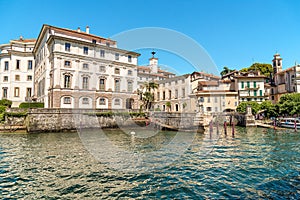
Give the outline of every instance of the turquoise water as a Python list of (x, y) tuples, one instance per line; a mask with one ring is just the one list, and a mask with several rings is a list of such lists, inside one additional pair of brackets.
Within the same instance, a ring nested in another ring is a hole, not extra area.
[[(77, 133), (25, 134), (0, 134), (0, 199), (120, 199), (124, 198), (135, 199), (300, 199), (300, 134), (292, 132), (281, 132), (270, 130), (237, 128), (234, 137), (230, 134), (211, 138), (201, 134), (197, 134), (187, 150), (171, 162), (156, 169), (133, 170), (129, 172), (124, 171), (107, 163), (97, 160), (97, 156), (90, 154), (91, 150), (85, 146)], [(117, 130), (106, 130), (105, 135), (119, 148), (142, 154), (159, 150), (171, 142), (177, 134), (176, 132), (161, 132), (154, 136), (142, 139), (135, 137), (134, 142), (131, 135)], [(166, 156), (158, 153), (157, 163), (161, 163), (160, 156)], [(145, 130), (135, 130), (136, 134)], [(98, 135), (95, 131), (90, 135)], [(189, 133), (185, 133), (187, 138)]]

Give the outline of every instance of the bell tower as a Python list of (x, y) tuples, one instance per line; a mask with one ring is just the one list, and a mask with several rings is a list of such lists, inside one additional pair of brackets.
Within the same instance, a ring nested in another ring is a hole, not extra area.
[(158, 73), (158, 58), (155, 58), (154, 56), (156, 52), (152, 51), (154, 52), (151, 52), (152, 56), (153, 57), (149, 59), (149, 64), (151, 69), (151, 73)]
[(273, 65), (273, 74), (275, 74), (281, 71), (282, 71), (282, 57), (281, 59), (280, 54), (276, 53), (274, 56), (273, 61), (272, 59)]

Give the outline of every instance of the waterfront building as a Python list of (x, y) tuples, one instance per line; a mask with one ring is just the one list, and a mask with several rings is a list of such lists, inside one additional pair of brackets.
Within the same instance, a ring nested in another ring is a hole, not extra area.
[(35, 64), (33, 54), (32, 52), (35, 44), (36, 39), (23, 39), (21, 35), (20, 39), (12, 40), (7, 44), (0, 45), (0, 72), (1, 76), (0, 85), (1, 92), (0, 93), (0, 99), (7, 99), (12, 101), (12, 107), (18, 107), (21, 102), (27, 102), (32, 100), (33, 93), (34, 65)]
[(251, 71), (247, 72), (240, 72), (239, 75), (235, 75), (234, 77), (236, 80), (236, 84), (235, 88), (239, 89), (238, 90), (239, 96), (239, 102), (250, 101), (255, 101), (259, 103), (269, 99), (269, 88), (270, 90), (269, 78), (265, 76), (260, 74), (260, 71)]
[(149, 65), (145, 66), (139, 66), (137, 67), (138, 71), (137, 73), (138, 79), (138, 85), (141, 86), (146, 82), (155, 82), (169, 78), (171, 78), (177, 76), (173, 73), (166, 70), (161, 69), (158, 64), (158, 58), (154, 57), (155, 53), (156, 52), (152, 52), (152, 56), (149, 60)]
[(167, 111), (172, 112), (199, 112), (198, 97), (195, 92), (198, 86), (198, 81), (216, 81), (220, 79), (220, 77), (202, 72), (194, 72), (191, 74), (187, 74), (170, 78), (164, 80), (158, 81), (159, 86), (155, 94), (155, 110)]
[(110, 39), (90, 34), (90, 30), (87, 25), (85, 32), (79, 29), (73, 30), (46, 25), (43, 25), (36, 42), (33, 52), (36, 60), (35, 75), (35, 94), (38, 102), (44, 102), (46, 108), (86, 108), (109, 109), (126, 109), (137, 108), (137, 62), (139, 54), (135, 52), (124, 50), (117, 47), (117, 42)]
[(154, 109), (157, 111), (180, 112), (185, 112), (194, 111), (193, 106), (193, 102), (189, 96), (192, 90), (190, 78), (191, 78), (189, 73), (185, 75), (177, 76), (170, 78), (164, 80), (158, 81), (158, 87), (155, 91), (155, 95)]
[(277, 103), (280, 99), (281, 95), (289, 93), (299, 93), (300, 91), (300, 65), (295, 64), (295, 66), (293, 66), (284, 70), (282, 70), (282, 59), (280, 56), (280, 54), (276, 53), (272, 61), (273, 63), (273, 78), (270, 91), (270, 99), (273, 103)]
[(212, 80), (210, 81), (206, 80), (198, 81), (198, 86), (195, 91), (194, 94), (197, 98), (198, 102), (199, 111), (204, 114), (210, 114), (224, 112), (228, 112), (235, 111), (237, 106), (238, 106), (238, 93), (234, 88), (234, 81), (226, 80)]

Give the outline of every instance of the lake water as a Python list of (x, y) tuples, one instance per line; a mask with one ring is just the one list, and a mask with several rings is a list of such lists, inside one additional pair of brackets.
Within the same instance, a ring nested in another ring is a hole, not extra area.
[[(149, 137), (146, 129), (136, 130), (107, 130), (101, 134), (96, 131), (86, 131), (86, 135), (75, 133), (15, 134), (0, 134), (0, 199), (123, 199), (255, 199), (300, 199), (300, 133), (253, 128), (248, 129), (237, 127), (233, 138), (229, 129), (227, 137), (222, 133), (217, 135), (185, 133), (180, 135), (180, 139), (174, 142), (179, 133), (163, 131)], [(167, 149), (179, 149), (175, 153)], [(108, 139), (112, 144), (104, 144)], [(112, 148), (119, 149), (116, 153)]]

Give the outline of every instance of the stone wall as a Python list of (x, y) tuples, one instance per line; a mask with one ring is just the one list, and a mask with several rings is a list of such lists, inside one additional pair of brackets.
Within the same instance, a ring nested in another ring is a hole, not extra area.
[(98, 110), (80, 109), (30, 109), (26, 118), (25, 122), (28, 133), (47, 132), (72, 131), (83, 128), (113, 128), (123, 126), (129, 126), (135, 123), (128, 115), (126, 116), (103, 116), (97, 117), (94, 113)]

